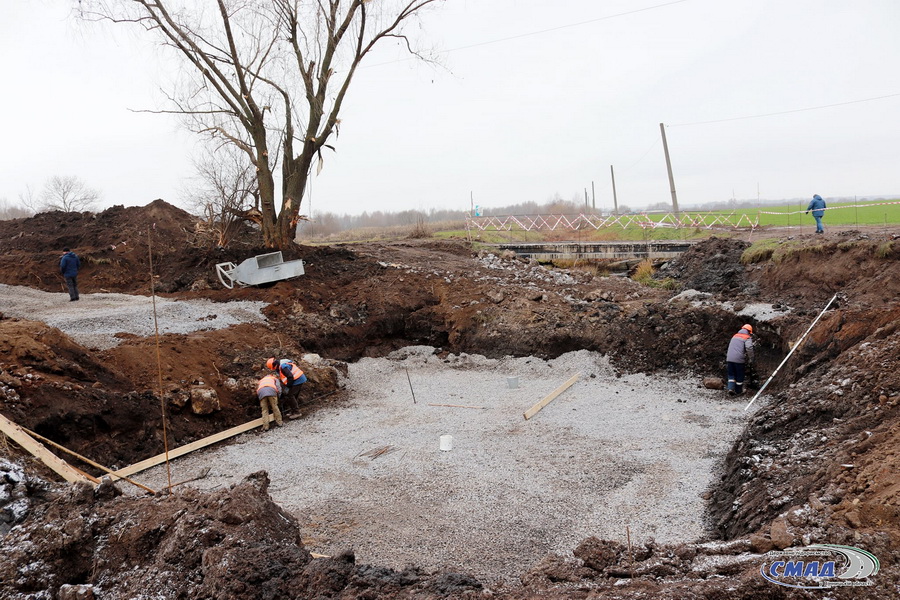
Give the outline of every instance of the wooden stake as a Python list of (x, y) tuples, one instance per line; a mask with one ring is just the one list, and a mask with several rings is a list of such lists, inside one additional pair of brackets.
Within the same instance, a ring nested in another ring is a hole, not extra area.
[(531, 418), (554, 399), (576, 382), (580, 376), (580, 372), (572, 377), (546, 397), (527, 410), (524, 414), (524, 418), (527, 420)]
[(73, 483), (85, 481), (95, 484), (100, 484), (99, 480), (76, 469), (54, 454), (28, 434), (22, 427), (0, 414), (0, 430), (16, 442), (27, 451), (39, 459), (51, 469), (66, 480)]
[(633, 580), (634, 578), (634, 565), (632, 547), (630, 533), (630, 527), (626, 525), (626, 532), (628, 545), (629, 557), (629, 565), (630, 575)]
[(416, 400), (413, 388), (409, 374), (408, 369), (405, 369), (411, 392), (414, 403), (415, 404), (417, 403)]

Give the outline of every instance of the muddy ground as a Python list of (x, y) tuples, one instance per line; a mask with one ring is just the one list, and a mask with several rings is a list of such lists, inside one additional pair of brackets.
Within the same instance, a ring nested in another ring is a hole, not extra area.
[[(259, 410), (250, 390), (266, 356), (318, 354), (324, 361), (305, 364), (311, 376), (302, 397), (306, 410), (342, 400), (335, 369), (345, 362), (417, 344), (493, 357), (534, 355), (549, 358), (581, 348), (606, 353), (620, 373), (650, 373), (662, 380), (688, 373), (721, 376), (724, 347), (743, 322), (752, 322), (758, 339), (759, 371), (771, 374), (834, 294), (838, 298), (767, 389), (774, 397), (733, 444), (719, 481), (708, 493), (709, 539), (664, 546), (643, 540), (632, 547), (588, 537), (569, 556), (548, 556), (539, 565), (522, 564), (521, 584), (488, 589), (459, 566), (458, 572), (429, 572), (416, 566), (400, 571), (356, 563), (352, 553), (313, 560), (300, 541), (298, 523), (270, 500), (267, 475), (258, 473), (231, 489), (204, 493), (176, 487), (172, 496), (123, 497), (112, 484), (92, 489), (66, 484), (11, 442), (0, 443), (0, 598), (223, 598), (390, 597), (725, 598), (822, 597), (822, 590), (804, 591), (776, 585), (759, 576), (763, 552), (813, 543), (842, 544), (866, 550), (881, 560), (870, 586), (829, 590), (830, 598), (895, 598), (900, 592), (898, 445), (900, 438), (900, 241), (895, 233), (847, 231), (822, 236), (785, 234), (775, 252), (746, 265), (740, 261), (748, 242), (714, 237), (658, 270), (657, 277), (674, 279), (674, 286), (654, 287), (588, 270), (551, 269), (463, 243), (427, 240), (290, 249), (284, 259), (304, 259), (307, 275), (263, 288), (223, 289), (214, 276), (214, 264), (266, 252), (252, 245), (252, 234), (228, 250), (206, 246), (189, 215), (160, 200), (145, 207), (115, 207), (98, 214), (49, 213), (0, 223), (0, 282), (62, 293), (64, 285), (55, 268), (63, 245), (81, 255), (80, 291), (148, 294), (151, 288), (165, 297), (265, 301), (268, 322), (156, 339), (122, 336), (118, 346), (107, 349), (84, 347), (42, 322), (0, 317), (0, 412), (12, 421), (107, 466), (123, 466), (163, 451), (159, 399), (167, 406), (169, 445), (181, 445), (254, 418)], [(219, 407), (208, 414), (196, 414), (188, 394), (199, 385), (215, 389)], [(746, 309), (761, 304), (773, 307), (764, 317)]]

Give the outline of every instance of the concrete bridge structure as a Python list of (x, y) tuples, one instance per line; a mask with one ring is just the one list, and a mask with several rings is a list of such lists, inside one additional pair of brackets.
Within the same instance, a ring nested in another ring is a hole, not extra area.
[(498, 245), (502, 249), (511, 250), (521, 256), (541, 261), (587, 259), (600, 260), (642, 260), (648, 258), (652, 260), (664, 260), (674, 258), (690, 248), (696, 241), (643, 241), (571, 242), (507, 243)]

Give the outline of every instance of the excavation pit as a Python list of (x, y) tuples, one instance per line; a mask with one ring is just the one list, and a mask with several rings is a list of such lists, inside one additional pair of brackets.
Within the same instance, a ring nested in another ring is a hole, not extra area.
[[(586, 536), (625, 541), (627, 527), (633, 540), (665, 542), (692, 541), (706, 534), (704, 495), (730, 446), (749, 417), (744, 400), (701, 388), (697, 377), (617, 375), (604, 356), (586, 351), (571, 352), (549, 362), (533, 358), (495, 360), (469, 354), (439, 358), (431, 347), (411, 347), (379, 359), (366, 358), (350, 366), (347, 400), (263, 433), (243, 434), (231, 444), (193, 453), (173, 463), (173, 480), (188, 479), (208, 467), (209, 476), (189, 484), (207, 490), (238, 482), (248, 474), (262, 469), (270, 473), (272, 498), (298, 519), (307, 549), (330, 556), (352, 546), (359, 561), (401, 569), (409, 564), (466, 572), (487, 581), (516, 578), (550, 552), (566, 555)], [(524, 412), (578, 372), (579, 380), (526, 422)], [(140, 478), (153, 488), (166, 486), (165, 468), (157, 467)], [(511, 371), (521, 374), (521, 389), (509, 390), (504, 375)], [(453, 452), (442, 452), (435, 442), (443, 435), (453, 435)]]

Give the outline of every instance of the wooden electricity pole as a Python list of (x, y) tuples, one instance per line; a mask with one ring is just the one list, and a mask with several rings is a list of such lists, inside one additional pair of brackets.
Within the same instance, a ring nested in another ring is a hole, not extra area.
[(664, 124), (660, 122), (660, 128), (662, 136), (662, 140), (666, 162), (672, 198), (673, 212), (678, 215), (679, 211), (671, 163), (667, 143)]
[(618, 215), (617, 197), (616, 190), (615, 182), (614, 171), (613, 165), (610, 165), (611, 176), (612, 182), (612, 188), (614, 204), (614, 209), (613, 214)]

